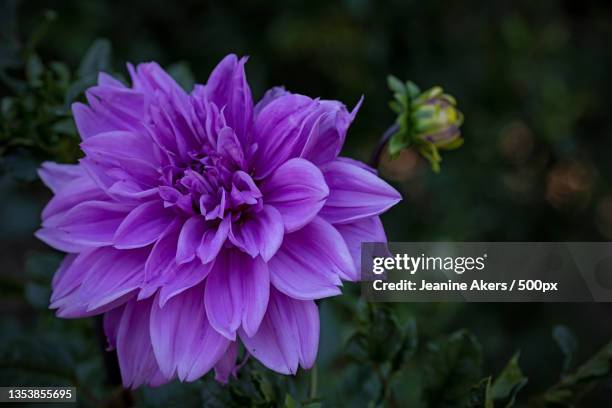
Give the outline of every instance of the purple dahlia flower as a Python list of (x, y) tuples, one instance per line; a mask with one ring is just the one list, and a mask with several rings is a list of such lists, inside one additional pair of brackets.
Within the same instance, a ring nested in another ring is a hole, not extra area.
[(230, 54), (215, 68), (206, 85), (197, 85), (191, 94), (186, 93), (155, 62), (128, 67), (133, 84), (130, 88), (102, 72), (97, 85), (86, 91), (87, 103), (72, 105), (85, 156), (77, 165), (44, 163), (39, 176), (55, 194), (42, 213), (42, 227), (35, 235), (52, 247), (68, 253), (54, 277), (51, 306), (61, 318), (75, 318), (104, 314), (104, 327), (110, 348), (116, 348), (125, 387), (156, 385), (172, 380), (193, 381), (214, 368), (217, 379), (224, 382), (235, 373), (238, 339), (249, 354), (274, 371), (294, 375), (299, 365), (309, 369), (316, 358), (319, 335), (319, 314), (314, 300), (339, 294), (342, 280), (357, 281), (361, 241), (386, 241), (379, 215), (399, 201), (401, 196), (364, 164), (338, 156), (356, 109), (350, 114), (341, 102), (315, 99), (276, 88), (268, 91), (255, 106), (244, 73), (245, 60)]

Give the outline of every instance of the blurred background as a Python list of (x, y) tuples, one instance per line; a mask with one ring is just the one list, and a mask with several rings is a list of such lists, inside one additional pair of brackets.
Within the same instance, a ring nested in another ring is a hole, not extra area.
[(250, 56), (246, 71), (256, 100), (271, 86), (283, 85), (293, 92), (339, 100), (352, 107), (363, 94), (366, 98), (348, 136), (343, 155), (367, 161), (379, 138), (395, 118), (388, 106), (391, 94), (386, 85), (387, 74), (416, 82), (423, 90), (437, 84), (456, 97), (465, 116), (463, 148), (443, 154), (442, 173), (433, 175), (427, 162), (408, 149), (395, 160), (384, 159), (379, 172), (403, 193), (404, 201), (382, 217), (391, 241), (606, 241), (612, 239), (612, 120), (610, 116), (612, 5), (604, 1), (461, 1), (290, 0), (221, 2), (141, 0), (129, 1), (1, 1), (0, 6), (0, 311), (0, 385), (77, 385), (82, 406), (120, 406), (131, 402), (139, 406), (290, 406), (378, 406), (442, 407), (485, 406), (487, 378), (508, 375), (504, 367), (519, 350), (511, 390), (494, 387), (496, 406), (510, 406), (517, 391), (516, 406), (610, 406), (612, 351), (612, 306), (607, 304), (412, 304), (366, 305), (359, 301), (359, 287), (347, 285), (344, 296), (321, 301), (322, 330), (314, 395), (312, 373), (302, 372), (295, 378), (277, 377), (251, 362), (234, 384), (224, 388), (214, 384), (209, 376), (202, 382), (122, 393), (107, 374), (93, 320), (61, 321), (47, 310), (50, 278), (62, 257), (32, 237), (39, 224), (39, 213), (51, 195), (37, 179), (35, 169), (42, 160), (73, 162), (79, 157), (77, 136), (67, 107), (78, 99), (100, 69), (126, 77), (125, 62), (156, 61), (168, 68), (187, 89), (195, 82), (205, 82), (212, 67), (229, 52)]

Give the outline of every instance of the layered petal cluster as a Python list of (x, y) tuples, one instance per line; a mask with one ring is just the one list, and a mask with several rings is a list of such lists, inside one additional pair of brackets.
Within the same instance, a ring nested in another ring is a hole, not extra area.
[(360, 242), (387, 240), (378, 216), (400, 200), (400, 195), (364, 164), (338, 156), (356, 109), (351, 114), (342, 103), (290, 93), (281, 88), (272, 89), (254, 106), (244, 70), (245, 60), (230, 54), (218, 64), (205, 85), (196, 85), (191, 93), (184, 92), (155, 62), (129, 67), (132, 85), (128, 86), (105, 74), (99, 76), (98, 85), (86, 90), (87, 104), (75, 103), (73, 111), (85, 157), (76, 165), (44, 163), (39, 176), (55, 194), (42, 213), (43, 224), (36, 236), (67, 255), (53, 279), (51, 305), (62, 318), (76, 318), (102, 314), (110, 348), (116, 348), (125, 387), (156, 385), (172, 380), (193, 381), (214, 368), (217, 379), (224, 382), (235, 373), (239, 341), (249, 354), (274, 371), (290, 374), (315, 363), (319, 336), (319, 315), (314, 300), (339, 294), (342, 280), (358, 280)]

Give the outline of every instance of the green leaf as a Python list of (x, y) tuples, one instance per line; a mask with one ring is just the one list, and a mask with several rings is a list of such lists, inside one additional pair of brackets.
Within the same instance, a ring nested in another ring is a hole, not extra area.
[(543, 394), (540, 398), (546, 402), (553, 402), (570, 406), (576, 402), (579, 398), (602, 380), (609, 377), (612, 373), (612, 341), (603, 347), (600, 351), (586, 362), (577, 368), (575, 372), (562, 378), (562, 380)]
[(509, 408), (513, 406), (515, 402), (517, 393), (525, 386), (528, 380), (523, 374), (518, 363), (520, 352), (517, 352), (510, 360), (504, 369), (495, 380), (492, 386), (491, 391), (492, 397), (496, 400), (501, 400), (505, 407)]
[(27, 61), (26, 68), (26, 74), (29, 85), (33, 87), (39, 87), (42, 83), (41, 77), (45, 69), (39, 57), (35, 54), (31, 54)]
[(112, 48), (110, 42), (105, 39), (97, 39), (90, 47), (87, 51), (80, 64), (77, 72), (79, 77), (83, 78), (98, 74), (100, 72), (109, 72), (112, 70), (111, 57)]
[(469, 400), (471, 387), (481, 379), (482, 353), (481, 347), (476, 338), (466, 330), (459, 330), (441, 341), (429, 343), (424, 368), (424, 382), (423, 396), (428, 408), (449, 408), (463, 405)]
[(470, 390), (467, 403), (465, 404), (467, 408), (494, 408), (494, 404), (493, 399), (491, 393), (491, 378), (490, 376), (483, 379), (472, 387)]
[(294, 400), (292, 396), (290, 394), (286, 394), (284, 403), (284, 407), (287, 408), (298, 408), (299, 406), (298, 402)]
[(403, 82), (396, 77), (392, 75), (388, 75), (390, 76), (387, 76), (387, 82), (389, 89), (395, 93), (400, 94), (404, 94), (408, 91), (406, 91), (406, 87)]
[(570, 369), (572, 362), (574, 354), (578, 347), (578, 341), (574, 334), (570, 330), (569, 328), (563, 325), (558, 325), (553, 328), (552, 335), (553, 338), (559, 347), (564, 357), (563, 368), (563, 372), (566, 373)]
[(608, 375), (612, 372), (612, 342), (610, 342), (593, 357), (577, 369), (574, 375), (568, 376), (564, 382), (569, 383), (574, 383), (598, 380)]

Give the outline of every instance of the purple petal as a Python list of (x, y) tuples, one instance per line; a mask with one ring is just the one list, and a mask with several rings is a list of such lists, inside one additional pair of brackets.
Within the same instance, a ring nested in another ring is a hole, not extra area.
[(375, 216), (358, 220), (351, 223), (334, 225), (342, 236), (347, 244), (349, 250), (353, 259), (356, 269), (360, 271), (361, 263), (361, 244), (365, 242), (385, 242), (387, 241), (384, 229), (379, 217)]
[(181, 88), (171, 76), (167, 73), (155, 62), (137, 64), (139, 65), (135, 68), (130, 64), (128, 64), (128, 68), (133, 84), (133, 88), (137, 91), (141, 92), (151, 97), (154, 97), (157, 91), (167, 95), (171, 94), (186, 95), (185, 91)]
[(42, 228), (33, 233), (37, 238), (53, 248), (68, 253), (79, 253), (92, 247), (91, 245), (80, 243), (76, 243), (72, 241), (72, 237), (69, 233), (53, 228)]
[(108, 198), (100, 188), (87, 176), (82, 176), (68, 182), (62, 190), (57, 192), (45, 207), (42, 212), (43, 226), (48, 227), (55, 227), (67, 213), (70, 210), (78, 204), (89, 201), (106, 201)]
[(303, 301), (290, 298), (276, 291), (271, 291), (270, 302), (265, 316), (257, 333), (250, 338), (241, 330), (240, 337), (246, 348), (252, 355), (269, 368), (283, 374), (296, 374), (298, 363), (307, 368), (313, 365), (317, 352), (319, 333), (319, 322), (317, 308), (313, 301)]
[(241, 254), (236, 257), (241, 257), (239, 270), (241, 275), (243, 298), (243, 307), (242, 326), (245, 332), (248, 336), (252, 336), (257, 332), (267, 308), (270, 288), (270, 277), (266, 263), (259, 257), (252, 259), (245, 254)]
[(230, 340), (234, 341), (236, 337), (236, 331), (239, 327), (241, 323), (243, 312), (243, 298), (242, 283), (240, 280), (242, 276), (240, 272), (245, 266), (242, 262), (245, 258), (238, 251), (232, 250), (224, 250), (217, 257), (212, 270), (206, 280), (205, 298), (205, 306), (208, 319), (212, 327), (218, 332)]
[(83, 253), (77, 256), (63, 272), (61, 277), (54, 282), (50, 308), (58, 308), (58, 316), (69, 318), (86, 316), (106, 311), (128, 300), (138, 287), (143, 278), (143, 263), (149, 251), (145, 250), (120, 251), (109, 247), (105, 247)]
[(132, 300), (125, 305), (119, 325), (116, 338), (117, 353), (124, 387), (135, 389), (141, 385), (149, 383), (154, 379), (156, 384), (160, 382), (158, 376), (159, 368), (154, 355), (149, 328), (150, 314), (152, 301), (148, 300), (139, 302)]
[(114, 126), (111, 121), (105, 119), (104, 116), (100, 115), (91, 108), (83, 103), (78, 102), (72, 104), (72, 111), (78, 132), (82, 140), (85, 140), (90, 137), (97, 134), (117, 129), (117, 126)]
[(143, 187), (140, 189), (147, 189), (157, 185), (159, 178), (159, 161), (153, 149), (154, 145), (149, 138), (130, 131), (114, 131), (95, 135), (81, 143), (82, 150), (86, 153), (86, 158), (82, 159), (81, 163), (87, 163), (91, 165), (85, 168), (94, 179), (98, 179), (107, 189), (116, 182), (127, 179)]
[(336, 160), (327, 164), (322, 168), (330, 193), (324, 206), (319, 213), (323, 218), (335, 224), (340, 223), (346, 223), (380, 214), (384, 212), (401, 200), (401, 196), (397, 191), (376, 175), (360, 166), (343, 160)]
[(282, 165), (267, 179), (262, 183), (262, 191), (264, 195), (264, 202), (273, 206), (280, 212), (287, 232), (292, 232), (302, 227), (311, 221), (323, 206), (329, 193), (328, 187), (320, 170), (311, 163), (303, 159), (291, 159)]
[(50, 188), (52, 192), (56, 194), (65, 186), (69, 183), (85, 175), (84, 170), (77, 165), (61, 164), (50, 162), (43, 162), (38, 172), (38, 174), (46, 186)]
[(93, 246), (103, 246), (112, 245), (114, 241), (113, 238), (120, 224), (126, 217), (132, 206), (124, 204), (101, 201), (90, 201), (78, 205), (69, 210), (63, 218), (57, 223), (56, 228), (66, 233), (64, 238), (70, 242), (77, 244)]
[(225, 217), (216, 228), (211, 226), (206, 229), (202, 237), (200, 245), (197, 250), (197, 254), (203, 263), (208, 263), (215, 259), (215, 258), (220, 251), (227, 238), (229, 231), (231, 220), (229, 217)]
[(236, 331), (241, 324), (246, 333), (253, 334), (257, 331), (267, 307), (269, 294), (269, 275), (267, 266), (260, 257), (253, 258), (237, 250), (226, 250), (219, 255), (211, 272), (206, 281), (205, 302), (207, 314), (212, 326), (220, 333), (229, 339), (234, 341)]
[(231, 342), (226, 352), (217, 363), (214, 367), (215, 371), (215, 380), (223, 384), (227, 384), (230, 376), (236, 377), (236, 373), (237, 369), (236, 361), (238, 349), (236, 342)]
[(146, 246), (158, 240), (161, 235), (172, 221), (175, 219), (175, 215), (171, 210), (165, 209), (159, 200), (155, 200), (140, 205), (133, 210), (128, 215), (118, 228), (114, 237), (115, 248), (121, 249), (136, 248)]
[(354, 119), (363, 101), (363, 96), (358, 102), (352, 112), (348, 114), (344, 105), (334, 101), (324, 101), (320, 103), (325, 106), (325, 113), (318, 117), (309, 134), (300, 156), (318, 165), (324, 164), (336, 158), (340, 152), (345, 140), (346, 134), (350, 125)]
[(229, 126), (234, 129), (240, 140), (245, 143), (252, 124), (253, 112), (253, 104), (251, 91), (247, 82), (244, 68), (247, 58), (238, 59), (236, 55), (230, 54), (223, 59), (215, 68), (212, 72), (208, 80), (205, 88), (209, 98), (213, 102), (222, 110)]
[(297, 335), (299, 339), (299, 361), (301, 366), (306, 369), (310, 368), (315, 364), (318, 347), (320, 331), (320, 325), (318, 309), (314, 301), (300, 301), (287, 297), (285, 300), (287, 304), (292, 310), (296, 327)]
[(160, 305), (162, 308), (168, 300), (203, 281), (208, 275), (215, 263), (202, 264), (198, 258), (185, 264), (175, 266), (166, 271), (167, 277), (163, 282), (160, 294)]
[(107, 346), (106, 350), (109, 351), (116, 349), (116, 343), (117, 335), (119, 328), (120, 321), (123, 314), (124, 306), (122, 305), (104, 313), (103, 320), (103, 327), (107, 340)]
[(253, 137), (258, 146), (257, 151), (252, 159), (255, 170), (256, 178), (261, 179), (266, 177), (282, 164), (291, 158), (303, 157), (317, 164), (322, 164), (336, 157), (341, 148), (352, 117), (346, 110), (343, 104), (335, 101), (321, 101), (297, 94), (286, 94), (271, 101), (260, 111), (255, 120), (253, 130)]
[(82, 148), (88, 155), (93, 154), (97, 156), (102, 156), (108, 160), (115, 160), (122, 157), (142, 160), (150, 163), (153, 167), (157, 163), (157, 158), (152, 141), (149, 137), (134, 132), (126, 131), (113, 131), (98, 134), (89, 138), (81, 143)]
[(168, 281), (169, 275), (168, 271), (176, 266), (175, 262), (177, 243), (181, 227), (181, 221), (177, 219), (168, 225), (154, 245), (144, 265), (145, 273), (142, 288), (138, 296), (140, 300), (149, 297), (161, 286)]
[(151, 339), (156, 359), (163, 374), (167, 377), (171, 377), (177, 374), (180, 380), (191, 381), (202, 376), (216, 364), (226, 351), (230, 342), (214, 330), (210, 325), (206, 316), (204, 306), (204, 289), (203, 284), (190, 289), (171, 299), (162, 308), (158, 298), (153, 303), (150, 324)]
[(254, 112), (255, 117), (270, 103), (276, 99), (282, 96), (291, 94), (282, 86), (278, 86), (268, 89), (260, 101), (255, 105)]
[(182, 228), (178, 239), (176, 257), (177, 263), (182, 264), (190, 261), (194, 259), (196, 255), (196, 251), (200, 244), (206, 228), (205, 218), (197, 214), (186, 221)]
[(340, 294), (339, 284), (341, 285), (340, 277), (344, 278), (355, 276), (355, 270), (350, 254), (340, 235), (335, 228), (325, 221), (316, 217), (312, 222), (296, 232), (286, 235), (282, 247), (278, 252), (269, 262), (271, 282), (275, 288), (289, 296), (297, 299), (308, 300), (323, 298)]
[(271, 205), (264, 205), (262, 210), (254, 214), (246, 215), (246, 219), (241, 224), (233, 223), (230, 228), (229, 237), (230, 241), (239, 248), (254, 257), (260, 254), (265, 261), (271, 259), (281, 245), (284, 233), (284, 227), (282, 217), (279, 211)]

